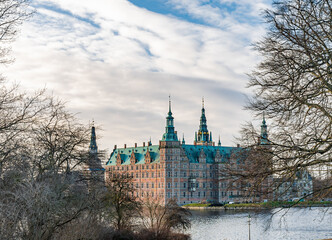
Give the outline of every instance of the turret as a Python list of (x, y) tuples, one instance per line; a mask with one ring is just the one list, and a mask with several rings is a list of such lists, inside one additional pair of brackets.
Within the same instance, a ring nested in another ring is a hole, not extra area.
[(195, 140), (194, 144), (201, 145), (213, 145), (212, 139), (212, 135), (211, 131), (210, 134), (207, 127), (207, 120), (205, 114), (204, 101), (204, 97), (202, 100), (202, 107), (201, 112), (200, 123), (198, 133), (195, 133)]
[(178, 141), (178, 138), (176, 132), (174, 130), (174, 119), (172, 115), (171, 106), (171, 100), (169, 95), (169, 109), (168, 116), (166, 118), (166, 122), (165, 133), (164, 133), (161, 141)]
[(96, 136), (94, 124), (94, 122), (93, 120), (91, 131), (91, 136), (89, 148), (89, 153), (92, 154), (97, 154), (98, 150), (97, 144), (96, 141)]
[[(99, 184), (104, 185), (104, 172), (105, 170), (102, 165), (101, 161), (98, 157), (98, 149), (96, 141), (96, 133), (95, 129), (94, 122), (92, 123), (91, 132), (91, 136), (89, 148), (89, 160), (86, 165), (85, 168), (85, 173), (89, 180), (88, 183), (89, 187), (89, 191), (93, 190), (94, 189), (98, 189), (96, 188)], [(115, 150), (116, 148), (116, 144), (114, 148)]]
[(263, 119), (261, 127), (260, 143), (262, 145), (264, 145), (269, 144), (267, 131), (267, 127), (265, 119), (265, 113), (263, 113)]

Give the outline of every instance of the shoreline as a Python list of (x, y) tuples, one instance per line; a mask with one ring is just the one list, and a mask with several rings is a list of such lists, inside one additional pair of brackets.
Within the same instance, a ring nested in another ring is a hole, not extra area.
[(278, 206), (183, 206), (181, 207), (186, 208), (190, 210), (225, 210), (223, 211), (232, 210), (266, 210), (280, 208), (303, 208), (322, 207), (332, 207), (332, 203), (328, 204), (316, 204), (306, 205), (300, 204), (302, 205), (294, 204), (296, 205), (286, 204)]

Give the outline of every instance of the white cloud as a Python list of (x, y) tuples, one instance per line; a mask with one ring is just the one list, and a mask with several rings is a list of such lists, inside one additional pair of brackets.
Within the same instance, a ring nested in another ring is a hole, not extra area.
[[(135, 6), (124, 0), (96, 1), (55, 0), (51, 1), (35, 0), (34, 4), (37, 8), (38, 14), (29, 22), (24, 25), (19, 38), (13, 46), (16, 62), (4, 71), (10, 79), (19, 81), (27, 89), (41, 88), (45, 86), (56, 95), (67, 100), (71, 111), (78, 112), (85, 122), (94, 118), (97, 124), (102, 125), (104, 132), (97, 134), (105, 136), (98, 141), (102, 148), (112, 148), (114, 144), (121, 145), (125, 143), (132, 145), (136, 142), (147, 141), (150, 135), (155, 144), (160, 139), (164, 129), (168, 94), (172, 93), (175, 124), (180, 137), (184, 131), (187, 143), (192, 141), (199, 124), (201, 96), (205, 96), (209, 131), (213, 132), (215, 141), (220, 132), (223, 144), (232, 145), (233, 136), (237, 134), (241, 124), (251, 116), (243, 110), (244, 99), (243, 94), (251, 92), (245, 88), (247, 80), (245, 73), (249, 72), (258, 59), (249, 46), (248, 38), (257, 39), (263, 32), (262, 27), (230, 21), (227, 17), (221, 20), (228, 21), (229, 27), (225, 29), (214, 26), (207, 26), (184, 21), (171, 16), (161, 15)], [(188, 12), (201, 17), (208, 13), (211, 24), (216, 24), (210, 19), (217, 18), (217, 9), (207, 5), (202, 8), (197, 5), (199, 1), (191, 1), (197, 3), (188, 8)]]

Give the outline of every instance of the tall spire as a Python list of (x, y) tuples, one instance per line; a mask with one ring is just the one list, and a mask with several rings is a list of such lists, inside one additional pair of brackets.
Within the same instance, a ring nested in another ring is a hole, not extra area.
[(92, 154), (96, 154), (98, 150), (96, 142), (96, 135), (95, 130), (94, 121), (92, 122), (91, 135), (90, 144), (89, 148), (89, 152)]
[(208, 128), (207, 130), (207, 122), (205, 114), (204, 97), (202, 99), (202, 105), (200, 121), (199, 129), (197, 138), (198, 136), (197, 142), (204, 143), (209, 143), (210, 141)]
[(221, 146), (220, 136), (219, 134), (218, 146)]
[[(98, 157), (98, 148), (96, 142), (96, 133), (94, 124), (94, 120), (92, 123), (91, 130), (91, 136), (89, 148), (89, 158), (87, 163), (85, 166), (85, 173), (90, 180), (88, 180), (88, 189), (89, 191), (93, 191), (98, 188), (95, 188), (96, 184), (97, 185), (103, 186), (105, 177), (104, 174), (105, 169), (103, 167), (101, 161)], [(96, 179), (94, 180), (92, 182), (92, 179)]]
[(171, 113), (171, 96), (169, 94), (169, 113)]
[(199, 132), (202, 133), (203, 131), (204, 135), (208, 134), (206, 119), (205, 113), (204, 102), (204, 98), (202, 98), (202, 103), (201, 116), (200, 121)]
[(261, 145), (265, 145), (269, 143), (268, 139), (267, 128), (265, 117), (265, 112), (263, 112), (263, 118), (261, 127), (261, 131), (260, 142)]
[(177, 135), (175, 131), (174, 130), (174, 119), (172, 115), (171, 106), (171, 99), (169, 95), (169, 109), (168, 116), (166, 118), (166, 122), (165, 133), (163, 134), (162, 141), (178, 141)]
[(183, 146), (185, 143), (184, 134), (183, 132), (183, 137), (182, 142)]

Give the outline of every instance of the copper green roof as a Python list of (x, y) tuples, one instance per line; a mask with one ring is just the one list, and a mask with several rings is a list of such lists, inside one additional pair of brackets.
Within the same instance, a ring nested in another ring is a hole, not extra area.
[(118, 155), (120, 154), (122, 165), (129, 165), (130, 163), (130, 158), (132, 153), (136, 154), (135, 155), (136, 160), (136, 164), (144, 164), (145, 162), (145, 156), (147, 152), (148, 151), (149, 151), (151, 158), (151, 163), (158, 162), (159, 162), (159, 156), (160, 156), (159, 152), (159, 148), (158, 144), (153, 146), (137, 147), (122, 148), (116, 149), (112, 152), (110, 157), (106, 164), (107, 165), (116, 165), (116, 160)]
[(218, 150), (221, 156), (221, 162), (225, 162), (224, 163), (228, 162), (233, 152), (234, 153), (235, 152), (237, 148), (233, 147), (216, 146), (188, 145), (182, 145), (182, 147), (185, 151), (186, 154), (188, 158), (191, 163), (198, 163), (202, 149), (206, 157), (206, 162), (209, 163), (213, 163), (215, 162), (215, 158), (217, 154)]
[[(181, 146), (185, 152), (188, 158), (190, 163), (198, 163), (202, 149), (206, 157), (206, 163), (215, 163), (215, 158), (219, 151), (221, 162), (224, 163), (228, 162), (231, 156), (234, 152), (239, 150), (239, 148), (232, 147), (216, 146), (187, 145), (183, 144)], [(145, 154), (149, 151), (151, 158), (151, 163), (155, 163), (160, 161), (160, 153), (158, 144), (152, 146), (140, 147), (120, 148), (113, 151), (106, 165), (113, 166), (111, 165), (116, 165), (116, 160), (119, 154), (120, 154), (122, 165), (130, 165), (130, 158), (133, 152), (135, 154), (136, 164), (145, 164)]]

